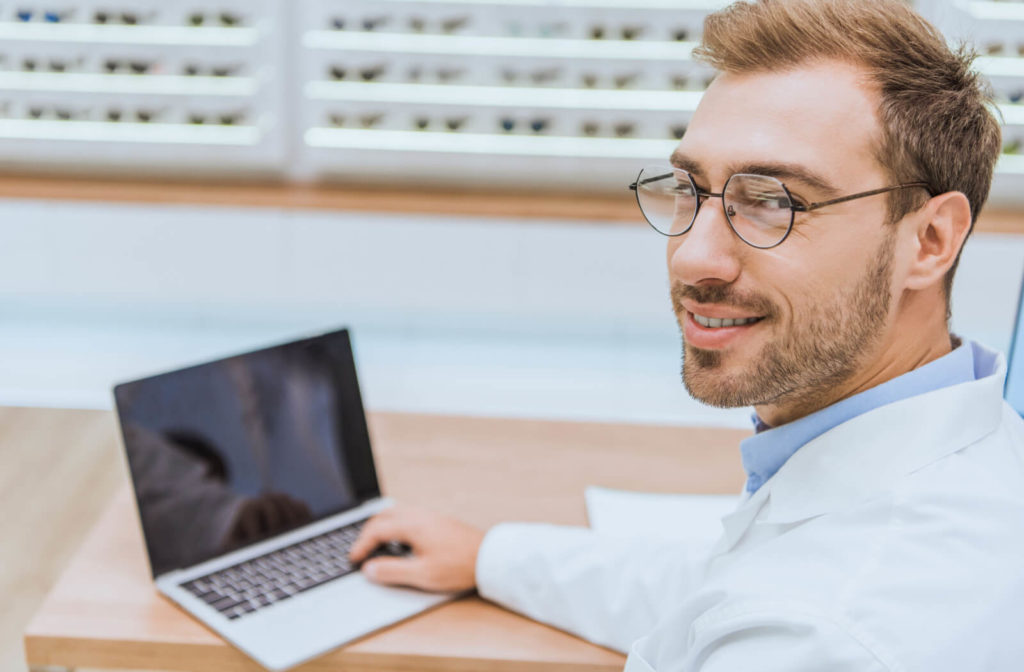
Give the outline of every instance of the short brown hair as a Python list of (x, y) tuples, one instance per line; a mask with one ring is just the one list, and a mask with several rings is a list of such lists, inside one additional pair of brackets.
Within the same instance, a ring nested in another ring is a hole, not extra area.
[[(993, 97), (989, 87), (972, 68), (975, 52), (963, 45), (952, 51), (940, 33), (905, 3), (894, 0), (758, 0), (754, 2), (737, 2), (706, 17), (702, 41), (693, 56), (722, 72), (746, 73), (785, 69), (818, 60), (841, 60), (864, 68), (882, 96), (878, 115), (883, 133), (874, 154), (893, 183), (926, 182), (932, 195), (956, 190), (965, 194), (971, 206), (972, 227), (988, 195), (995, 165), (1001, 150), (1001, 127), (992, 112)], [(919, 190), (907, 189), (891, 192), (888, 217), (893, 224), (924, 204), (926, 196)], [(944, 281), (948, 312), (953, 277), (960, 254)]]

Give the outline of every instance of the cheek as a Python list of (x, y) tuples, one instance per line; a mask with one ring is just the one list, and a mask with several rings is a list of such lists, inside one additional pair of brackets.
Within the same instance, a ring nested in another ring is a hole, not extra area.
[(834, 311), (857, 310), (849, 302), (857, 289), (863, 286), (866, 274), (878, 264), (881, 250), (876, 247), (858, 245), (856, 249), (820, 250), (811, 263), (804, 264), (798, 269), (794, 267), (788, 276), (785, 290), (780, 284), (780, 302), (785, 313), (794, 321), (818, 321), (838, 318)]
[[(813, 250), (798, 249), (800, 245), (794, 245), (784, 255), (781, 249), (765, 250), (756, 263), (749, 263), (744, 270), (748, 287), (753, 291), (762, 294), (774, 304), (778, 313), (777, 318), (783, 325), (798, 320), (817, 317), (816, 308), (827, 301), (834, 279), (828, 275), (843, 267), (842, 263), (819, 264)], [(789, 244), (788, 239), (782, 246)]]
[(682, 241), (678, 238), (668, 238), (666, 253), (666, 261), (667, 265), (671, 270), (672, 258)]

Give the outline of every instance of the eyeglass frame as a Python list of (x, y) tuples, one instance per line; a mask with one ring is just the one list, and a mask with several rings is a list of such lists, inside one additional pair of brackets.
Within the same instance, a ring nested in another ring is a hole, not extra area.
[[(713, 197), (721, 199), (722, 209), (730, 228), (737, 237), (746, 244), (757, 249), (771, 249), (780, 245), (786, 240), (792, 230), (796, 212), (809, 212), (827, 206), (902, 189), (919, 187), (924, 188), (933, 196), (928, 184), (924, 182), (916, 182), (899, 184), (840, 197), (830, 200), (803, 205), (796, 202), (786, 184), (772, 176), (743, 173), (734, 173), (726, 181), (720, 194), (700, 189), (689, 172), (680, 168), (674, 169), (685, 174), (694, 191), (696, 203), (691, 221), (685, 228), (677, 233), (665, 233), (658, 229), (651, 221), (640, 202), (640, 177), (646, 168), (641, 170), (634, 182), (628, 186), (634, 192), (638, 207), (648, 224), (659, 234), (669, 237), (677, 237), (683, 235), (692, 229), (703, 201)], [(785, 233), (779, 241), (771, 245), (763, 246), (756, 245), (748, 241), (736, 230), (724, 201), (724, 195), (732, 179), (740, 175), (761, 178), (775, 179), (782, 187), (789, 201), (790, 219)], [(674, 172), (646, 179), (644, 184), (676, 176)]]

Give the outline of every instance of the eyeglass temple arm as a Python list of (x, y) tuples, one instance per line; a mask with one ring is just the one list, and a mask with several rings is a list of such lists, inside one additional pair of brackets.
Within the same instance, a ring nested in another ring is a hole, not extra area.
[(656, 176), (637, 181), (629, 185), (629, 188), (634, 191), (637, 191), (638, 186), (647, 184), (665, 179), (673, 176), (673, 173), (668, 173)]
[(866, 197), (896, 190), (907, 188), (921, 187), (927, 189), (928, 183), (916, 182), (914, 183), (907, 183), (850, 195), (822, 202), (813, 203), (805, 206), (797, 204), (793, 204), (792, 209), (796, 211), (806, 212), (830, 205), (836, 204)]

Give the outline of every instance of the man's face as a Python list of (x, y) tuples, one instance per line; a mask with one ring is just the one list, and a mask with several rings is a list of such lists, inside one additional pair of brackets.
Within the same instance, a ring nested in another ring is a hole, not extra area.
[[(793, 228), (783, 244), (767, 250), (749, 247), (730, 230), (719, 198), (705, 200), (689, 233), (669, 240), (668, 255), (673, 304), (684, 336), (684, 383), (695, 398), (718, 406), (810, 407), (858, 377), (887, 337), (893, 293), (893, 262), (897, 231), (886, 223), (886, 196), (875, 196), (797, 214)], [(808, 204), (889, 185), (871, 152), (881, 132), (876, 118), (877, 100), (860, 71), (844, 64), (825, 63), (783, 72), (720, 76), (706, 92), (673, 159), (692, 173), (699, 189), (719, 193), (732, 173), (773, 171), (799, 201)], [(737, 326), (709, 327), (705, 318), (758, 320)]]

